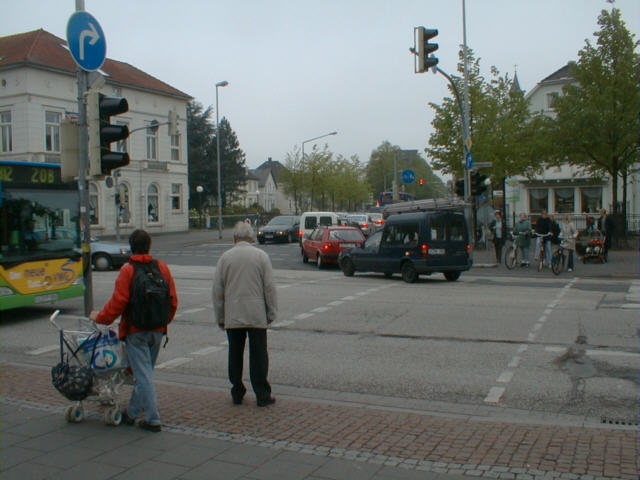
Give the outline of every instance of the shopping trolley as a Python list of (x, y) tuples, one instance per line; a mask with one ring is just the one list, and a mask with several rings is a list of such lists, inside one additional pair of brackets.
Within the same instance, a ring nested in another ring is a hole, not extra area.
[[(97, 324), (85, 317), (66, 315), (61, 316), (78, 322), (75, 329), (63, 329), (56, 320), (60, 314), (60, 310), (56, 310), (50, 317), (50, 322), (58, 329), (60, 337), (60, 363), (52, 369), (52, 381), (61, 394), (74, 402), (65, 409), (65, 419), (71, 423), (81, 422), (85, 417), (85, 401), (95, 401), (101, 406), (104, 423), (108, 425), (120, 425), (122, 418), (119, 402), (120, 389), (124, 384), (133, 385), (133, 376), (129, 367), (124, 346), (118, 338), (117, 330), (112, 327)], [(83, 387), (87, 387), (85, 392), (74, 391), (72, 395), (59, 389), (59, 373), (66, 368), (75, 372), (80, 370), (84, 380)]]

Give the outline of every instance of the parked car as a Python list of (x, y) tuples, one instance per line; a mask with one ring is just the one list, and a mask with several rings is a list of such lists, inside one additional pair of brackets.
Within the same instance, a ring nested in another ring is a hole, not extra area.
[(337, 263), (339, 253), (343, 250), (362, 245), (365, 240), (365, 236), (359, 229), (354, 227), (332, 226), (326, 227), (318, 227), (303, 241), (301, 249), (302, 259), (305, 264), (310, 260), (314, 260), (319, 268), (329, 263)]
[(339, 218), (337, 214), (333, 212), (304, 212), (300, 217), (299, 238), (300, 246), (305, 238), (309, 236), (313, 230), (319, 226), (324, 226), (339, 225)]
[(91, 261), (95, 269), (101, 271), (105, 271), (114, 268), (118, 268), (126, 263), (131, 255), (130, 246), (126, 243), (121, 242), (103, 241), (93, 236), (90, 243), (91, 257)]
[(472, 264), (468, 226), (463, 214), (452, 212), (421, 212), (396, 214), (387, 218), (384, 229), (370, 236), (362, 246), (342, 251), (339, 256), (339, 264), (345, 276), (353, 276), (356, 271), (365, 272), (380, 272), (389, 277), (396, 273), (401, 273), (403, 280), (409, 283), (415, 282), (421, 273), (429, 275), (435, 272), (442, 272), (448, 281), (456, 281), (462, 272), (470, 269)]
[(257, 235), (257, 239), (260, 244), (263, 244), (267, 241), (271, 241), (292, 242), (297, 241), (299, 228), (299, 216), (277, 216), (272, 219), (264, 226), (258, 229)]

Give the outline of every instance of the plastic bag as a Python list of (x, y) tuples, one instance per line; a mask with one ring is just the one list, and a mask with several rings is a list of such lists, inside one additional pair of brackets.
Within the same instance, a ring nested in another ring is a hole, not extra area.
[(84, 357), (87, 363), (97, 373), (126, 368), (129, 364), (123, 342), (118, 337), (118, 333), (114, 328), (109, 328), (104, 331), (100, 331), (93, 334), (83, 341), (80, 347), (80, 352)]

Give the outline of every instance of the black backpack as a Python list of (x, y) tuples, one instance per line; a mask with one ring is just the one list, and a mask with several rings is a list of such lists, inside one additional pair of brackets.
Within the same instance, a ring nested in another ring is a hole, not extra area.
[(170, 309), (170, 291), (168, 283), (159, 270), (157, 262), (154, 260), (148, 263), (136, 262), (130, 262), (134, 269), (134, 272), (130, 288), (130, 297), (127, 309), (127, 319), (137, 328), (143, 330), (153, 330), (165, 326), (169, 323)]

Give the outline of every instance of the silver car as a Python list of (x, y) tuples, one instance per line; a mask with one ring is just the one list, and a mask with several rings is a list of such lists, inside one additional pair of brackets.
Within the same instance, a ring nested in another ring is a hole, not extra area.
[(126, 263), (131, 255), (130, 246), (126, 243), (120, 242), (104, 241), (92, 236), (90, 245), (91, 253), (91, 261), (95, 269), (99, 271), (105, 271), (114, 268), (118, 268)]

